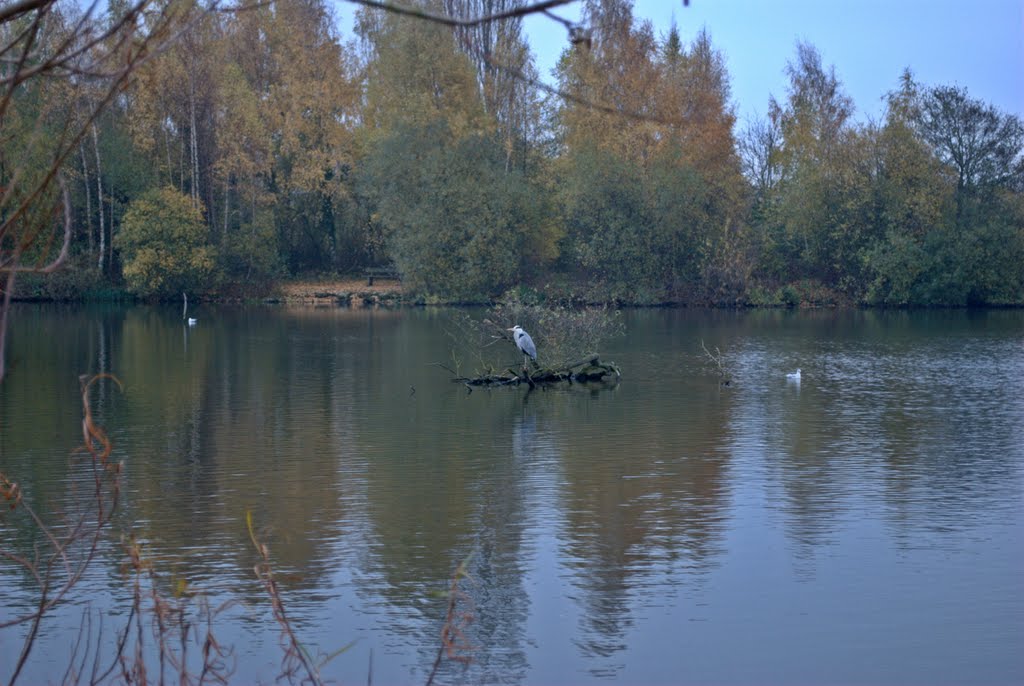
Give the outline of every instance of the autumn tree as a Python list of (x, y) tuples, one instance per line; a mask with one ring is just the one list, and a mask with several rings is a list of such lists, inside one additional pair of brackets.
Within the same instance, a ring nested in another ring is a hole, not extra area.
[[(221, 89), (215, 128), (217, 154), (212, 170), (220, 205), (210, 218), (228, 276), (252, 284), (279, 277), (283, 268), (282, 249), (274, 216), (274, 196), (268, 188), (272, 166), (270, 131), (262, 112), (259, 81), (251, 81), (237, 60), (231, 60), (226, 63), (220, 76)], [(227, 33), (235, 40), (246, 35), (237, 22)], [(251, 50), (254, 46), (241, 40), (242, 45)], [(247, 14), (239, 19), (248, 19), (251, 15)]]
[(559, 67), (562, 88), (572, 96), (559, 111), (560, 128), (565, 154), (559, 163), (560, 191), (567, 235), (563, 250), (563, 264), (601, 279), (616, 296), (650, 302), (681, 296), (690, 299), (707, 290), (700, 284), (708, 275), (738, 281), (746, 270), (730, 263), (726, 253), (741, 227), (744, 186), (732, 132), (734, 119), (729, 102), (728, 78), (722, 56), (713, 48), (708, 32), (700, 32), (690, 46), (683, 45), (674, 26), (660, 44), (648, 23), (634, 23), (630, 3), (616, 0), (586, 3), (586, 23), (594, 28), (590, 50), (579, 44), (564, 54)]
[[(157, 177), (156, 184), (173, 186), (190, 197), (195, 205), (211, 206), (212, 200), (212, 185), (208, 176), (215, 154), (213, 147), (213, 117), (217, 104), (220, 55), (217, 50), (217, 36), (221, 30), (221, 18), (213, 13), (185, 22), (185, 14), (177, 27), (177, 40), (164, 54), (145, 63), (136, 75), (136, 80), (127, 94), (122, 126), (131, 131), (134, 144), (148, 159)], [(181, 0), (168, 4), (182, 14), (188, 3)]]
[(350, 196), (343, 178), (352, 165), (352, 131), (357, 120), (359, 91), (353, 80), (354, 67), (335, 30), (333, 17), (320, 0), (298, 0), (252, 7), (242, 12), (211, 16), (189, 27), (173, 50), (148, 64), (132, 92), (134, 112), (129, 119), (138, 147), (151, 159), (162, 183), (170, 183), (207, 208), (206, 222), (212, 229), (229, 273), (247, 282), (275, 277), (283, 260), (292, 271), (341, 265), (350, 247), (341, 236), (346, 232), (341, 215)]
[[(59, 225), (54, 219), (61, 209), (61, 190), (55, 178), (61, 167), (61, 157), (69, 154), (66, 129), (79, 123), (75, 114), (75, 92), (68, 81), (61, 79), (33, 79), (15, 85), (19, 64), (5, 57), (0, 62), (0, 158), (0, 270), (4, 281), (8, 276), (6, 270), (20, 264), (40, 266), (55, 256), (54, 243), (59, 244), (59, 232), (53, 232)], [(39, 35), (32, 35), (33, 22), (28, 18), (0, 23), (0, 47), (6, 48), (4, 54), (26, 50), (25, 60), (32, 64), (36, 53), (47, 54), (69, 37), (69, 22), (59, 11), (53, 11), (38, 29)]]
[(450, 28), (434, 23), (363, 7), (359, 12), (357, 29), (364, 46), (366, 65), (366, 97), (363, 122), (370, 138), (380, 138), (400, 128), (429, 126), (443, 120), (445, 129), (454, 139), (493, 130), (495, 121), (487, 116), (473, 66), (466, 54), (458, 50), (454, 36)]
[(692, 211), (666, 215), (664, 222), (675, 222), (676, 231), (690, 246), (677, 260), (673, 276), (677, 282), (688, 283), (691, 289), (700, 280), (703, 296), (718, 302), (735, 300), (747, 286), (753, 267), (748, 251), (749, 233), (744, 217), (746, 189), (734, 134), (735, 118), (730, 101), (730, 85), (724, 57), (713, 45), (709, 32), (703, 28), (687, 47), (679, 38), (677, 28), (673, 25), (662, 43), (657, 61), (660, 77), (657, 99), (657, 115), (668, 124), (662, 125), (659, 161), (672, 160), (678, 174), (696, 176), (700, 184), (675, 183), (671, 187), (682, 196), (675, 201)]
[(592, 29), (589, 40), (571, 46), (563, 53), (557, 69), (560, 87), (573, 98), (562, 103), (559, 113), (560, 137), (568, 154), (591, 147), (597, 147), (612, 153), (622, 160), (642, 165), (649, 160), (658, 144), (660, 127), (655, 119), (659, 74), (654, 60), (657, 50), (657, 43), (650, 22), (635, 22), (630, 0), (587, 0), (583, 6), (584, 24)]
[[(762, 171), (771, 173), (775, 185), (761, 199), (759, 230), (769, 256), (765, 263), (768, 277), (784, 282), (807, 277), (826, 287), (856, 295), (862, 282), (862, 250), (874, 240), (877, 224), (872, 216), (871, 177), (874, 167), (870, 135), (851, 124), (854, 106), (832, 67), (825, 68), (817, 49), (806, 43), (798, 43), (796, 59), (786, 66), (790, 82), (785, 102), (770, 101), (769, 121), (778, 123), (782, 138), (780, 148), (761, 148), (769, 157), (763, 158)], [(762, 135), (772, 136), (775, 130), (769, 127)], [(774, 145), (774, 140), (761, 139), (761, 143)]]
[[(523, 31), (523, 17), (517, 16), (506, 19), (482, 21), (474, 25), (456, 29), (456, 44), (459, 50), (467, 55), (473, 65), (485, 111), (494, 121), (506, 153), (507, 167), (515, 164), (524, 165), (541, 135), (542, 120), (540, 96), (535, 83), (538, 79), (532, 54)], [(443, 6), (446, 13), (454, 17), (488, 17), (522, 8), (527, 4), (526, 0), (444, 0)]]
[[(386, 252), (403, 274), (404, 282), (414, 291), (464, 299), (480, 299), (495, 295), (548, 258), (554, 248), (550, 220), (539, 211), (545, 204), (543, 189), (529, 176), (522, 141), (530, 114), (513, 115), (522, 102), (511, 107), (485, 98), (494, 77), (485, 61), (476, 62), (470, 57), (500, 53), (505, 40), (521, 40), (517, 33), (504, 31), (483, 35), (458, 35), (447, 27), (364, 8), (359, 15), (359, 33), (363, 42), (367, 76), (363, 137), (365, 154), (357, 170), (366, 216), (385, 238)], [(440, 5), (426, 5), (440, 12)], [(524, 53), (519, 62), (528, 63)]]
[[(94, 14), (97, 6), (59, 6), (54, 0), (9, 3), (0, 8), (0, 147), (0, 274), (3, 296), (0, 306), (0, 381), (4, 373), (4, 348), (10, 303), (18, 273), (52, 274), (72, 256), (73, 212), (67, 178), (70, 161), (85, 151), (84, 141), (90, 131), (95, 135), (94, 123), (123, 90), (142, 62), (173, 40), (172, 26), (180, 19), (171, 8), (144, 0), (125, 6), (107, 22)], [(186, 14), (199, 13), (193, 7)]]
[(217, 260), (215, 251), (209, 242), (202, 207), (196, 207), (194, 198), (169, 187), (149, 191), (133, 202), (124, 216), (121, 230), (116, 239), (117, 248), (121, 251), (124, 262), (124, 276), (129, 289), (142, 296), (175, 297), (183, 291), (206, 291), (215, 286)]
[(350, 57), (342, 46), (334, 28), (333, 18), (322, 0), (299, 0), (275, 5), (266, 29), (271, 60), (269, 86), (262, 109), (266, 128), (271, 134), (272, 167), (268, 185), (275, 198), (275, 219), (291, 270), (334, 265), (340, 260), (339, 213), (349, 191), (343, 181), (353, 161), (352, 132), (356, 119), (359, 91), (352, 79)]
[(690, 46), (682, 46), (676, 26), (672, 26), (662, 46), (660, 58), (657, 62), (661, 80), (657, 91), (657, 116), (668, 124), (662, 127), (667, 135), (659, 136), (663, 146), (673, 146), (679, 149), (686, 162), (722, 192), (736, 192), (738, 165), (733, 129), (736, 120), (730, 104), (729, 79), (723, 55), (713, 45), (707, 29), (700, 30)]

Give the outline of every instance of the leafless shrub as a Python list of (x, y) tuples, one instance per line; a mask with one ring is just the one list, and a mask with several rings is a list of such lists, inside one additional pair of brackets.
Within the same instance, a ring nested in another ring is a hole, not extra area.
[(471, 311), (458, 312), (452, 317), (452, 328), (447, 332), (453, 343), (451, 356), (453, 368), (440, 364), (459, 378), (464, 359), (472, 360), (478, 375), (492, 374), (507, 367), (520, 365), (522, 356), (508, 330), (515, 325), (521, 326), (530, 334), (536, 345), (538, 362), (544, 368), (555, 370), (566, 368), (581, 358), (595, 355), (602, 344), (625, 333), (620, 312), (607, 306), (599, 307), (573, 308), (559, 305), (552, 307), (525, 302), (512, 292), (499, 303), (482, 315)]
[[(131, 579), (129, 612), (123, 626), (116, 629), (112, 645), (104, 634), (103, 617), (86, 607), (78, 632), (72, 643), (62, 684), (123, 682), (129, 684), (175, 681), (180, 684), (226, 684), (234, 670), (234, 650), (218, 642), (213, 629), (216, 618), (236, 604), (233, 600), (214, 605), (200, 590), (191, 588), (184, 579), (163, 575), (138, 541), (128, 536), (122, 543), (125, 555), (121, 571)], [(93, 385), (103, 379), (121, 385), (113, 375), (105, 374), (81, 378), (83, 445), (72, 454), (72, 481), (77, 485), (71, 503), (53, 525), (40, 514), (12, 475), (0, 471), (0, 523), (7, 529), (24, 531), (38, 540), (32, 554), (23, 554), (0, 542), (0, 559), (18, 568), (37, 586), (33, 605), (0, 625), (0, 631), (22, 627), (24, 635), (12, 673), (4, 676), (6, 684), (15, 685), (34, 651), (42, 622), (61, 604), (80, 598), (83, 578), (93, 562), (103, 540), (109, 539), (121, 492), (122, 463), (111, 460), (112, 441), (94, 419), (88, 394)], [(265, 548), (252, 533), (250, 517), (250, 533), (263, 559), (256, 571), (267, 590), (275, 617), (286, 639), (281, 677), (293, 682), (301, 667), (306, 669), (302, 683), (323, 683), (317, 670), (338, 652), (313, 666), (293, 633)]]
[(101, 536), (110, 523), (120, 497), (120, 477), (123, 465), (110, 461), (111, 444), (104, 430), (94, 423), (89, 400), (89, 392), (93, 384), (102, 379), (109, 379), (121, 386), (115, 377), (106, 374), (81, 378), (83, 445), (75, 452), (76, 463), (83, 464), (84, 478), (81, 482), (87, 489), (74, 513), (65, 513), (56, 524), (48, 524), (25, 497), (17, 482), (9, 475), (0, 473), (0, 493), (9, 507), (4, 516), (4, 524), (31, 529), (39, 541), (32, 556), (21, 554), (8, 547), (0, 547), (0, 556), (20, 569), (36, 586), (38, 599), (34, 607), (0, 624), (0, 630), (18, 626), (28, 626), (19, 655), (8, 683), (13, 685), (21, 673), (32, 651), (43, 619), (59, 604), (65, 601), (80, 581), (93, 560), (101, 541)]
[(717, 346), (714, 353), (710, 353), (703, 340), (701, 340), (701, 347), (705, 354), (714, 365), (718, 374), (721, 386), (731, 386), (733, 378), (731, 372), (727, 366), (723, 355)]

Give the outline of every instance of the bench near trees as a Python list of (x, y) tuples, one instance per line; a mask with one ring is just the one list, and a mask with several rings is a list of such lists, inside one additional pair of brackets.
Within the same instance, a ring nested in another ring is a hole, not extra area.
[(367, 285), (372, 286), (375, 279), (382, 279), (401, 280), (401, 275), (395, 267), (391, 266), (385, 266), (383, 267), (369, 267), (365, 269), (365, 275), (367, 279)]

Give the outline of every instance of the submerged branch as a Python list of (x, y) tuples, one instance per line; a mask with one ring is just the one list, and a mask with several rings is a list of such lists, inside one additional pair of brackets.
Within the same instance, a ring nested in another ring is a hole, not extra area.
[(707, 348), (703, 340), (701, 340), (701, 346), (705, 354), (716, 366), (721, 386), (731, 386), (732, 382), (732, 374), (726, 366), (721, 352), (717, 346), (713, 355)]
[(610, 380), (613, 376), (615, 381), (621, 378), (621, 372), (613, 362), (602, 362), (598, 353), (593, 353), (576, 360), (550, 367), (542, 367), (533, 362), (531, 369), (525, 365), (518, 370), (511, 366), (501, 373), (489, 370), (472, 377), (454, 376), (452, 381), (470, 386), (494, 386), (526, 384), (533, 386), (541, 384), (584, 382)]

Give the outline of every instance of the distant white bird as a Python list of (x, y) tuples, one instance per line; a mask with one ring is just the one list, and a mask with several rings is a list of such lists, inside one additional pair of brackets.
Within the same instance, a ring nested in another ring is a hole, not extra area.
[(507, 330), (512, 331), (514, 341), (519, 349), (526, 355), (536, 361), (537, 356), (535, 344), (529, 334), (522, 329), (518, 324), (512, 328)]
[(187, 294), (183, 292), (183, 299), (184, 303), (183, 308), (183, 318), (189, 326), (195, 326), (198, 320), (187, 316), (188, 301), (187, 300)]
[(801, 370), (799, 367), (795, 372), (787, 373), (786, 377), (788, 381), (791, 381), (799, 383), (801, 380)]

